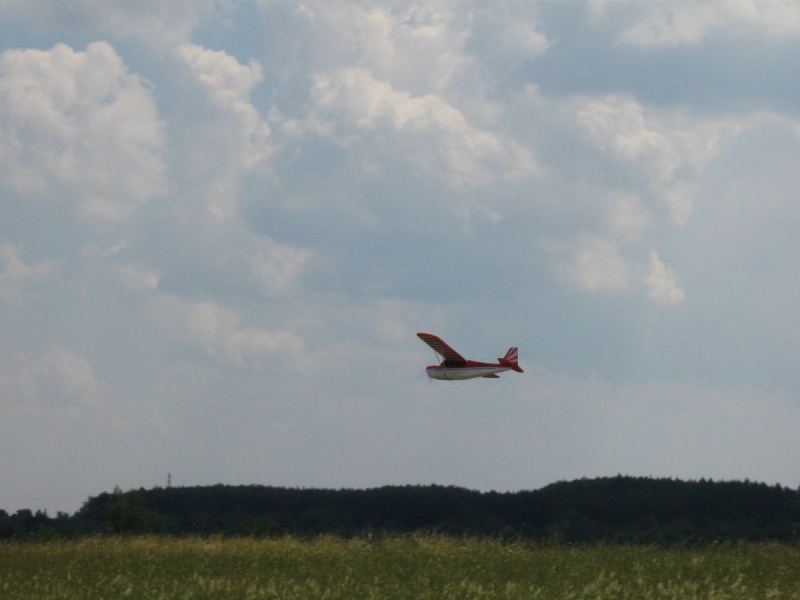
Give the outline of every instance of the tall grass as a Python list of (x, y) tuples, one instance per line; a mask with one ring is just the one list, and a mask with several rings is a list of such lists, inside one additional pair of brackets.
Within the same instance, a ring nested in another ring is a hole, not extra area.
[(795, 599), (800, 598), (800, 548), (748, 545), (680, 549), (603, 545), (573, 547), (425, 536), (421, 537), (393, 537), (372, 541), (323, 537), (308, 541), (295, 538), (271, 539), (173, 538), (161, 537), (115, 538), (102, 537), (68, 541), (9, 543), (0, 545), (0, 598), (51, 599), (224, 599), (228, 598), (345, 599), (579, 599), (604, 600), (619, 599), (722, 600)]

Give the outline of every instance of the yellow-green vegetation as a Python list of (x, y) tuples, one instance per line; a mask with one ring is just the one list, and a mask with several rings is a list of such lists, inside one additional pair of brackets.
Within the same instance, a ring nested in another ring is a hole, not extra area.
[(786, 546), (745, 544), (676, 549), (635, 546), (596, 545), (576, 547), (427, 536), (410, 536), (372, 540), (325, 537), (308, 540), (288, 537), (283, 539), (134, 537), (99, 537), (67, 541), (0, 543), (0, 599), (223, 599), (227, 598), (346, 599), (592, 599), (748, 600), (800, 598), (800, 549)]

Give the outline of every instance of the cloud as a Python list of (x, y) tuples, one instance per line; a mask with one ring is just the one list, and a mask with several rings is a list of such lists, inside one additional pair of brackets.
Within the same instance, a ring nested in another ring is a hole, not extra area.
[[(523, 425), (512, 426), (509, 433), (522, 455), (534, 456), (562, 443), (556, 438), (567, 435), (559, 468), (564, 478), (625, 473), (644, 476), (668, 476), (686, 478), (752, 479), (794, 485), (792, 463), (775, 457), (793, 456), (800, 444), (794, 432), (800, 423), (800, 409), (790, 393), (748, 385), (737, 386), (694, 381), (646, 381), (621, 385), (599, 378), (571, 378), (541, 370), (537, 376), (535, 407), (530, 408), (530, 419), (519, 419), (520, 423), (542, 421), (552, 433), (541, 431), (541, 442), (522, 442), (526, 438), (533, 438)], [(550, 463), (543, 460), (539, 468), (550, 469)], [(557, 458), (550, 452), (552, 462)]]
[(667, 205), (676, 224), (684, 227), (691, 216), (693, 203), (690, 183), (718, 153), (723, 142), (742, 131), (744, 124), (734, 119), (707, 120), (694, 123), (685, 120), (679, 112), (652, 113), (631, 97), (613, 95), (598, 98), (592, 97), (572, 99), (566, 103), (568, 113), (572, 114), (576, 124), (583, 128), (601, 151), (609, 151), (624, 161), (636, 167), (645, 178), (646, 189)]
[(575, 250), (570, 262), (561, 266), (562, 271), (570, 281), (577, 285), (579, 289), (591, 292), (605, 291), (618, 292), (627, 289), (629, 285), (630, 269), (625, 258), (621, 255), (617, 244), (609, 240), (593, 238), (582, 240)]
[(643, 201), (638, 195), (631, 193), (611, 193), (608, 197), (601, 200), (607, 207), (608, 213), (607, 218), (609, 227), (614, 236), (623, 240), (633, 241), (639, 239), (653, 225), (653, 217), (644, 205)]
[(778, 0), (741, 0), (733, 2), (675, 4), (667, 3), (652, 7), (647, 16), (621, 33), (618, 38), (623, 43), (645, 47), (697, 45), (703, 42), (713, 34), (765, 34), (771, 36), (795, 36), (800, 34), (800, 8), (795, 3)]
[(0, 55), (0, 182), (27, 197), (42, 201), (72, 205), (84, 218), (97, 222), (117, 221), (128, 217), (140, 206), (166, 191), (165, 165), (162, 158), (165, 144), (164, 124), (159, 118), (152, 91), (139, 76), (130, 74), (112, 46), (105, 42), (94, 42), (83, 53), (59, 43), (50, 50), (9, 50)]
[[(19, 508), (77, 509), (89, 493), (98, 493), (126, 476), (120, 473), (136, 471), (135, 463), (148, 455), (151, 449), (170, 434), (170, 426), (151, 400), (135, 397), (133, 402), (122, 401), (113, 385), (100, 374), (89, 359), (60, 345), (52, 345), (42, 351), (30, 352), (0, 353), (0, 457), (0, 463), (9, 488), (18, 497), (12, 502)], [(34, 494), (33, 489), (44, 493)]]
[(663, 263), (654, 249), (650, 254), (650, 262), (647, 275), (645, 276), (644, 281), (649, 289), (649, 297), (656, 302), (663, 305), (673, 305), (685, 300), (685, 292), (678, 286), (674, 272)]
[[(90, 279), (94, 284), (101, 283), (106, 293), (125, 304), (127, 313), (145, 329), (156, 328), (160, 337), (166, 331), (172, 342), (197, 349), (224, 365), (248, 369), (261, 370), (275, 361), (276, 356), (283, 355), (297, 366), (302, 363), (305, 347), (303, 339), (288, 328), (268, 329), (242, 326), (243, 314), (259, 316), (257, 311), (241, 311), (210, 300), (195, 300), (196, 290), (176, 291), (162, 288), (162, 279), (173, 277), (174, 266), (165, 265), (166, 276), (162, 271), (138, 262), (136, 256), (141, 249), (124, 240), (106, 250), (90, 243), (82, 252)], [(303, 269), (313, 255), (308, 251), (266, 240), (248, 238), (232, 257), (225, 257), (223, 261), (231, 263), (225, 272), (228, 278), (234, 280), (234, 287), (249, 284), (254, 294), (259, 290), (270, 299), (284, 300), (291, 297)], [(245, 258), (250, 242), (262, 250), (248, 263)], [(282, 314), (283, 309), (277, 306), (275, 314)]]
[(110, 283), (114, 287), (118, 286), (134, 297), (144, 297), (157, 290), (161, 276), (159, 272), (140, 263), (123, 262), (134, 260), (130, 255), (137, 250), (126, 237), (116, 244), (106, 249), (101, 248), (97, 243), (89, 243), (82, 250), (83, 267), (87, 270), (87, 277), (94, 281), (101, 281), (106, 285)]
[(45, 262), (32, 265), (28, 265), (20, 258), (18, 246), (10, 244), (0, 245), (0, 264), (3, 268), (0, 272), (0, 299), (14, 306), (22, 306), (28, 286), (44, 281), (53, 275), (56, 265), (52, 262)]
[(241, 328), (239, 324), (240, 318), (235, 311), (221, 307), (214, 302), (202, 302), (191, 305), (188, 323), (189, 332), (199, 340), (211, 354), (221, 353), (239, 366), (246, 363), (255, 364), (280, 352), (287, 351), (296, 357), (301, 356), (304, 346), (302, 340), (296, 335), (288, 331), (270, 331), (252, 328)]
[[(527, 62), (544, 54), (551, 44), (531, 10), (511, 2), (488, 5), (478, 0), (434, 0), (424, 3), (411, 3), (395, 0), (381, 3), (314, 0), (287, 8), (287, 4), (268, 0), (257, 0), (272, 39), (288, 52), (272, 59), (274, 71), (284, 76), (311, 69), (328, 72), (346, 66), (366, 69), (376, 78), (417, 96), (432, 92), (451, 102), (456, 98), (480, 99), (498, 81), (504, 82)], [(481, 113), (487, 108), (478, 101), (471, 107)], [(291, 39), (286, 35), (286, 24), (293, 33)], [(281, 23), (285, 26), (278, 28), (272, 24)]]
[(156, 47), (169, 47), (183, 40), (201, 23), (215, 15), (217, 11), (224, 13), (236, 4), (239, 0), (193, 0), (189, 3), (178, 0), (142, 0), (132, 3), (125, 0), (72, 0), (68, 2), (57, 0), (5, 0), (0, 7), (0, 14), (6, 18), (32, 21), (38, 25), (69, 32), (105, 32), (119, 38), (133, 37)]
[(249, 167), (260, 157), (255, 147), (264, 145), (265, 140), (269, 134), (269, 128), (262, 120), (259, 113), (250, 100), (251, 91), (263, 81), (263, 73), (260, 63), (252, 58), (247, 66), (240, 64), (236, 58), (221, 51), (208, 50), (193, 44), (182, 44), (176, 51), (177, 55), (188, 67), (213, 104), (234, 119), (244, 137), (243, 141), (248, 154), (248, 160), (244, 166)]
[[(68, 481), (99, 477), (105, 486), (163, 484), (167, 461), (202, 481), (344, 486), (420, 482), (520, 489), (567, 477), (633, 472), (642, 475), (790, 477), (798, 379), (791, 358), (798, 355), (796, 255), (798, 123), (792, 64), (770, 58), (794, 49), (790, 9), (785, 13), (787, 35), (763, 19), (782, 10), (776, 4), (591, 4), (593, 23), (562, 3), (433, 0), (423, 3), (331, 0), (245, 1), (10, 0), (0, 6), (0, 109), (0, 275), (0, 329), (1, 475), (23, 490), (41, 480)], [(513, 343), (524, 351), (526, 375), (457, 386), (428, 386), (423, 371), (431, 356), (413, 333), (427, 328), (475, 358), (492, 360)], [(618, 36), (650, 22), (639, 41)]]
[[(280, 45), (280, 57), (269, 57), (273, 71), (283, 77), (291, 77), (309, 70), (332, 71), (345, 66), (365, 69), (379, 79), (417, 95), (446, 89), (474, 63), (463, 51), (469, 35), (468, 23), (463, 19), (464, 11), (450, 0), (408, 5), (403, 2), (375, 3), (315, 0), (292, 6), (288, 12), (284, 3), (258, 0), (272, 40)], [(276, 28), (273, 23), (291, 24), (292, 36), (287, 38), (285, 28)], [(425, 69), (418, 68), (424, 63)]]
[(321, 132), (330, 132), (344, 145), (350, 145), (364, 138), (383, 146), (382, 139), (387, 136), (390, 145), (408, 149), (407, 158), (420, 170), (445, 173), (450, 185), (456, 188), (488, 185), (500, 179), (518, 177), (525, 178), (537, 175), (539, 168), (530, 151), (513, 141), (473, 126), (461, 111), (434, 94), (414, 97), (407, 92), (395, 89), (390, 83), (377, 80), (363, 68), (343, 68), (330, 73), (317, 74), (311, 92), (315, 103), (315, 118), (325, 124), (317, 129)]
[(135, 265), (124, 265), (117, 268), (117, 274), (122, 285), (135, 292), (144, 293), (155, 291), (158, 287), (160, 276), (155, 271)]
[(210, 301), (200, 302), (190, 302), (174, 296), (166, 296), (159, 300), (159, 310), (162, 318), (175, 333), (202, 349), (210, 356), (239, 367), (258, 370), (262, 370), (279, 355), (285, 355), (298, 366), (302, 358), (305, 346), (302, 338), (287, 329), (271, 330), (240, 326), (241, 318), (238, 312)]
[(112, 390), (106, 382), (98, 378), (88, 360), (54, 344), (41, 357), (18, 352), (10, 361), (6, 359), (0, 374), (0, 385), (10, 403), (5, 405), (14, 413), (35, 410), (54, 411), (74, 419), (89, 417), (92, 421), (95, 411), (114, 402)]
[(622, 253), (620, 244), (610, 239), (584, 237), (570, 244), (560, 244), (552, 242), (548, 245), (549, 249), (563, 261), (559, 266), (560, 272), (565, 279), (582, 291), (591, 292), (610, 292), (615, 293), (636, 291), (637, 286), (633, 285), (635, 277), (643, 272), (642, 281), (646, 286), (649, 298), (660, 305), (673, 305), (685, 300), (685, 292), (679, 287), (675, 272), (664, 264), (655, 250), (650, 251), (648, 266), (644, 269), (633, 260), (626, 258)]
[[(269, 120), (278, 149), (273, 161), (276, 193), (295, 215), (313, 206), (323, 211), (335, 201), (339, 206), (337, 217), (370, 230), (396, 228), (421, 210), (434, 210), (429, 223), (440, 231), (454, 223), (467, 235), (486, 222), (497, 226), (505, 217), (508, 188), (521, 189), (546, 176), (532, 144), (517, 140), (517, 123), (505, 127), (505, 117), (492, 82), (505, 77), (525, 61), (544, 52), (547, 44), (534, 21), (522, 19), (500, 5), (489, 11), (481, 2), (460, 3), (447, 0), (422, 5), (392, 2), (382, 4), (314, 1), (291, 6), (278, 2), (259, 2), (268, 34), (268, 50), (259, 58), (275, 90)], [(294, 171), (303, 171), (302, 180), (292, 180)], [(402, 201), (399, 190), (409, 190)], [(512, 34), (500, 34), (509, 26)], [(424, 200), (429, 193), (435, 200)]]
[(68, 394), (76, 404), (89, 407), (101, 404), (111, 396), (111, 390), (105, 382), (97, 379), (88, 360), (59, 347), (53, 347), (48, 352), (42, 364), (42, 374), (47, 373), (53, 380), (54, 384)]
[(289, 295), (296, 291), (297, 282), (305, 266), (313, 259), (314, 255), (312, 251), (267, 240), (268, 252), (257, 254), (252, 260), (253, 274), (267, 297), (281, 297)]
[[(210, 212), (218, 224), (234, 217), (238, 211), (238, 197), (242, 179), (248, 172), (261, 166), (265, 168), (274, 149), (270, 137), (270, 128), (250, 99), (251, 93), (263, 80), (263, 71), (259, 62), (253, 59), (245, 66), (234, 57), (224, 52), (205, 49), (200, 46), (186, 43), (176, 49), (176, 57), (186, 68), (207, 97), (212, 108), (199, 131), (191, 132), (196, 140), (195, 155), (187, 160), (193, 161), (198, 177), (203, 183), (203, 196)], [(186, 126), (197, 129), (196, 122)]]

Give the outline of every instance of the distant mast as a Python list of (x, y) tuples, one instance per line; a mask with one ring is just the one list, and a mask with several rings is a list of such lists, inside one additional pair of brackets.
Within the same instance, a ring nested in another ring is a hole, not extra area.
[(167, 488), (170, 488), (171, 486), (171, 472), (168, 472), (167, 484)]

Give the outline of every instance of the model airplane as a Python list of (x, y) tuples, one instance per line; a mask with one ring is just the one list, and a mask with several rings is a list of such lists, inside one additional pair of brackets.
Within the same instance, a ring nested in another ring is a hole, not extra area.
[(416, 335), (431, 347), (437, 355), (442, 357), (440, 364), (426, 367), (426, 371), (429, 377), (440, 380), (461, 380), (481, 377), (488, 378), (498, 378), (497, 373), (512, 370), (520, 373), (524, 371), (518, 366), (518, 348), (511, 347), (503, 358), (498, 358), (498, 363), (489, 363), (467, 360), (454, 350), (437, 336), (421, 332)]

